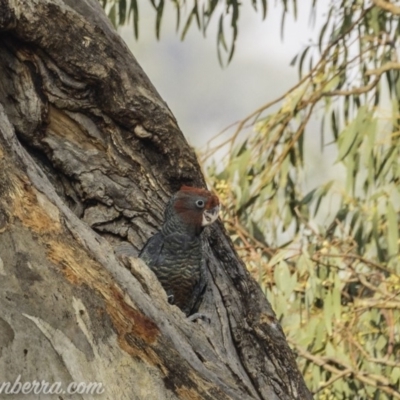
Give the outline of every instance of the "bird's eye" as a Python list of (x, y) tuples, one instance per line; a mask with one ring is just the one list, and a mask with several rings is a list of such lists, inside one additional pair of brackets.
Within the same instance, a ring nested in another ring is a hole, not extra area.
[(204, 207), (204, 201), (202, 200), (197, 200), (196, 203), (197, 207), (202, 208)]

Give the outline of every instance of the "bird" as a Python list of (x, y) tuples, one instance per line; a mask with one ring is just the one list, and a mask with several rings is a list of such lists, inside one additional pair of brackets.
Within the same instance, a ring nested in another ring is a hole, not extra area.
[(201, 301), (207, 282), (205, 270), (202, 242), (201, 238), (204, 228), (217, 220), (220, 208), (219, 198), (206, 189), (184, 185), (172, 196), (167, 204), (164, 214), (164, 221), (160, 231), (150, 237), (138, 255), (155, 274), (167, 294), (169, 303), (178, 306), (188, 317), (196, 313)]

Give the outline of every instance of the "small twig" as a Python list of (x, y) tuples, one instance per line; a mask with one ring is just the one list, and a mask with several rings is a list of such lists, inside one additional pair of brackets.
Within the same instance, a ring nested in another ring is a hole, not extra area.
[(352, 373), (351, 369), (347, 369), (343, 371), (334, 376), (329, 380), (324, 383), (325, 384), (320, 384), (320, 385), (317, 390), (314, 391), (314, 395), (315, 394), (330, 386), (331, 385), (336, 381)]
[(380, 300), (372, 301), (374, 300), (359, 299), (357, 302), (357, 306), (360, 306), (354, 311), (358, 312), (363, 311), (370, 308), (385, 309), (392, 310), (390, 309), (400, 310), (400, 302), (396, 301)]

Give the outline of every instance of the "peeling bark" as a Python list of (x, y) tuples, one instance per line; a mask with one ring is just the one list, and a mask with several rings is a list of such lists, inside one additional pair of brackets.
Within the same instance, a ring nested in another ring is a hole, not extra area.
[[(204, 186), (204, 180), (194, 153), (187, 143), (173, 115), (125, 45), (112, 28), (96, 0), (0, 0), (0, 373), (0, 381), (13, 381), (21, 373), (24, 381), (40, 380), (67, 382), (102, 382), (106, 390), (101, 399), (311, 399), (277, 320), (266, 299), (237, 256), (221, 224), (209, 228), (204, 235), (209, 283), (200, 311), (211, 318), (211, 322), (189, 322), (178, 308), (168, 304), (165, 293), (151, 271), (136, 256), (146, 239), (160, 227), (165, 202), (181, 185)], [(92, 398), (86, 394), (62, 398)]]

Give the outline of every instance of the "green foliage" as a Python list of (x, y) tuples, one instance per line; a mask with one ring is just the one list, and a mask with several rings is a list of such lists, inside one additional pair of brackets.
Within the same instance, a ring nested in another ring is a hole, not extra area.
[[(299, 365), (316, 399), (400, 399), (400, 263), (399, 250), (400, 192), (400, 64), (396, 47), (400, 38), (399, 19), (400, 9), (387, 1), (350, 1), (332, 2), (317, 42), (304, 49), (293, 62), (299, 67), (300, 79), (297, 85), (278, 99), (260, 108), (239, 124), (236, 133), (226, 142), (228, 157), (222, 164), (214, 162), (207, 173), (224, 204), (224, 220), (238, 251), (270, 301), (298, 358)], [(335, 164), (328, 167), (345, 172), (310, 188), (314, 172), (306, 170), (312, 153), (310, 143), (322, 143), (322, 151), (336, 157)], [(310, 117), (322, 119), (321, 132), (310, 129)], [(279, 105), (278, 112), (271, 111), (272, 105)], [(205, 156), (210, 157), (215, 148)]]
[[(194, 24), (205, 35), (210, 23), (213, 19), (217, 22), (218, 26), (216, 42), (217, 46), (218, 58), (222, 66), (225, 62), (230, 63), (234, 54), (236, 41), (238, 33), (238, 28), (241, 4), (239, 0), (208, 0), (204, 1), (196, 0), (149, 0), (155, 12), (155, 33), (158, 40), (161, 36), (161, 24), (165, 8), (171, 6), (175, 9), (176, 15), (176, 30), (183, 41), (190, 27)], [(123, 25), (131, 21), (133, 25), (135, 38), (138, 39), (139, 35), (139, 13), (140, 9), (138, 0), (100, 0), (114, 26)], [(267, 0), (251, 0), (252, 7), (261, 14), (263, 20), (266, 18), (267, 8)], [(288, 4), (287, 0), (284, 0), (285, 10), (283, 17), (286, 15)], [(296, 1), (294, 0), (292, 4), (296, 5)]]

